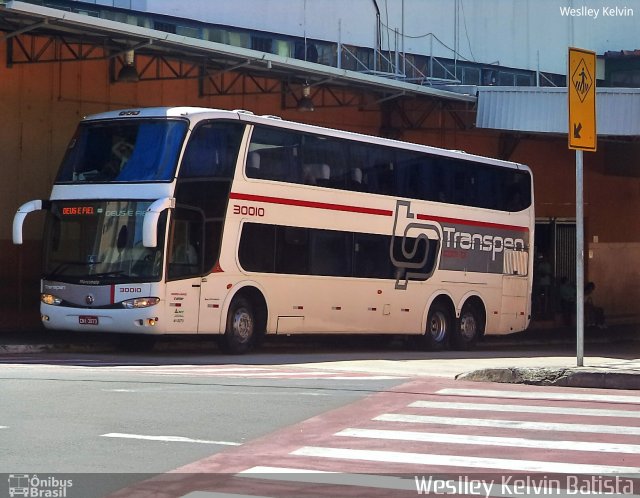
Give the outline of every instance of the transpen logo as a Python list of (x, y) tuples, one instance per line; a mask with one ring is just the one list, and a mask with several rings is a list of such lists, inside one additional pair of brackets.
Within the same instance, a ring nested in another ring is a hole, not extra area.
[[(398, 200), (396, 206), (393, 230), (390, 247), (390, 256), (394, 267), (398, 269), (395, 287), (398, 290), (407, 290), (408, 280), (427, 280), (433, 273), (435, 266), (428, 268), (428, 262), (433, 261), (434, 257), (431, 252), (436, 250), (439, 244), (431, 245), (430, 241), (440, 241), (442, 237), (438, 226), (427, 223), (414, 221), (415, 215), (411, 210), (411, 202)], [(396, 240), (400, 240), (399, 248), (400, 250), (398, 255)]]
[(496, 261), (496, 255), (510, 249), (524, 251), (526, 247), (525, 241), (521, 238), (505, 237), (498, 236), (491, 234), (473, 233), (458, 231), (455, 227), (443, 226), (445, 247), (448, 249), (458, 249), (487, 252), (491, 254), (492, 261)]

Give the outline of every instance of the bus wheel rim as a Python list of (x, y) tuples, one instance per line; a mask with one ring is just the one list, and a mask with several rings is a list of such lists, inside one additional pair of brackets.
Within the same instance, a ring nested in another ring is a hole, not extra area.
[(477, 326), (475, 318), (472, 313), (466, 313), (462, 315), (460, 322), (460, 333), (462, 337), (468, 340), (473, 339), (477, 332)]
[(445, 315), (441, 312), (436, 312), (431, 318), (430, 323), (430, 327), (429, 332), (433, 340), (437, 342), (441, 342), (445, 339), (447, 332), (447, 320)]
[(235, 313), (233, 319), (233, 331), (235, 336), (243, 342), (247, 341), (251, 338), (253, 331), (253, 319), (250, 313), (244, 308), (239, 308)]

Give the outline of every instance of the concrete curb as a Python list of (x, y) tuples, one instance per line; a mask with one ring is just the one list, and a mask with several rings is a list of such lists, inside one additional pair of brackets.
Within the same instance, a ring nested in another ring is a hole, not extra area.
[(548, 386), (593, 388), (640, 390), (640, 372), (601, 369), (595, 368), (523, 368), (511, 367), (509, 368), (493, 368), (478, 370), (457, 375), (456, 380), (521, 384)]

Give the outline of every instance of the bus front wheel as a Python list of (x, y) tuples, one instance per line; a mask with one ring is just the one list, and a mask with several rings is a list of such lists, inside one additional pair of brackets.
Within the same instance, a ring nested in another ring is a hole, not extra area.
[(242, 354), (250, 350), (253, 344), (255, 335), (256, 321), (255, 313), (251, 302), (242, 296), (238, 296), (232, 300), (228, 313), (225, 332), (220, 339), (220, 347), (223, 352), (229, 354)]

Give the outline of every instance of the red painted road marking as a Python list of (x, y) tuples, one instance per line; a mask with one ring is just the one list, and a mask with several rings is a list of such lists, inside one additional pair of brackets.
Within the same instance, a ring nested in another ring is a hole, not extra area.
[[(312, 491), (318, 496), (415, 496), (416, 489), (406, 485), (413, 482), (411, 476), (472, 474), (477, 477), (483, 472), (486, 478), (524, 473), (551, 476), (584, 472), (598, 475), (616, 473), (622, 480), (620, 485), (630, 482), (636, 495), (640, 489), (640, 483), (626, 474), (637, 474), (640, 469), (640, 452), (633, 451), (640, 443), (640, 419), (636, 417), (640, 393), (632, 392), (458, 382), (438, 377), (413, 381), (278, 431), (237, 448), (231, 449), (182, 467), (165, 476), (183, 496), (196, 491), (204, 492), (202, 498), (213, 492), (256, 496), (305, 496)], [(414, 422), (384, 420), (386, 416), (431, 417), (430, 421)], [(113, 497), (135, 496), (130, 488)], [(489, 426), (482, 426), (477, 420), (490, 421)], [(523, 430), (521, 424), (539, 424)], [(146, 490), (154, 485), (153, 480), (144, 484)], [(582, 407), (585, 414), (571, 413)], [(454, 426), (444, 421), (458, 419)], [(247, 472), (262, 472), (249, 477)]]

